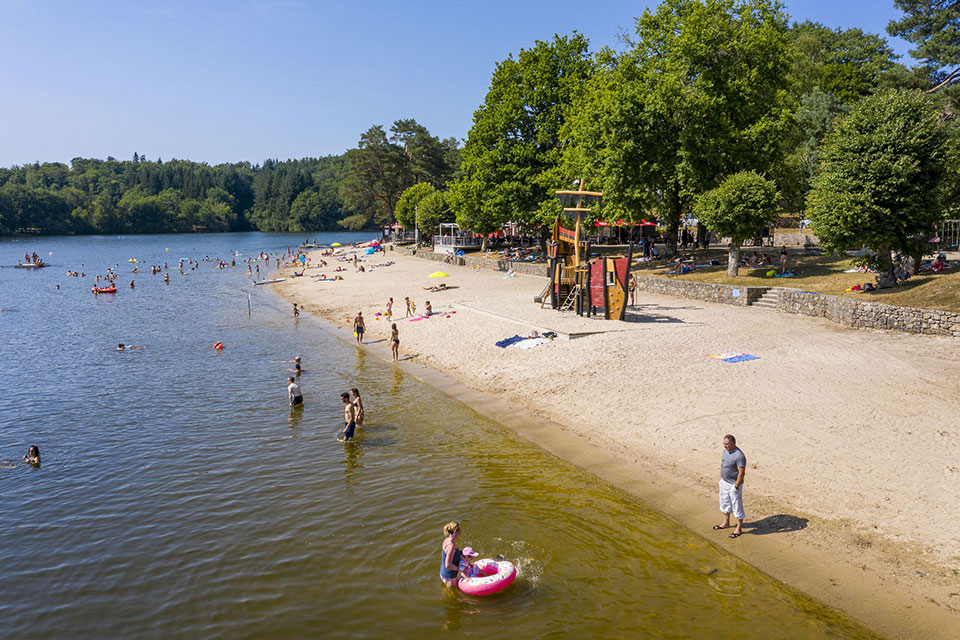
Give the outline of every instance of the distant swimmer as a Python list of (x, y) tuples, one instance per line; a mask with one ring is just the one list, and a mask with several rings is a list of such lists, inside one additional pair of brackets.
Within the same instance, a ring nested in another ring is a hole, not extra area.
[(129, 288), (133, 289), (135, 288), (135, 284), (134, 280), (131, 280), (129, 284)]
[(144, 345), (126, 345), (123, 343), (118, 343), (117, 350), (121, 351), (125, 350), (142, 349), (148, 348)]
[(166, 273), (164, 275), (164, 281), (166, 285), (169, 285), (170, 280), (169, 279), (169, 275), (170, 274)]
[(356, 416), (355, 420), (358, 427), (363, 425), (365, 413), (359, 390), (356, 388), (352, 388), (351, 391), (353, 395), (353, 403), (356, 409)]
[(345, 392), (341, 394), (341, 401), (345, 404), (344, 413), (344, 427), (340, 434), (344, 440), (348, 440), (354, 437), (356, 426), (356, 406), (351, 402), (349, 393)]
[(27, 453), (23, 457), (24, 461), (32, 465), (39, 466), (41, 462), (41, 457), (39, 449), (36, 445), (30, 445)]
[(303, 404), (303, 398), (301, 388), (295, 381), (294, 377), (288, 377), (288, 394), (290, 406), (293, 407)]
[(297, 303), (293, 303), (293, 314), (294, 318), (298, 318), (300, 314), (300, 311)]

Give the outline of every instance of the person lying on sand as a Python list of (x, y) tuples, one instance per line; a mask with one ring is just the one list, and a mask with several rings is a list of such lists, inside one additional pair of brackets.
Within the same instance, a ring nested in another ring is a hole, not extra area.
[(445, 283), (441, 283), (441, 284), (433, 286), (428, 287), (424, 287), (424, 289), (432, 292), (436, 292), (443, 291), (447, 289), (447, 285)]

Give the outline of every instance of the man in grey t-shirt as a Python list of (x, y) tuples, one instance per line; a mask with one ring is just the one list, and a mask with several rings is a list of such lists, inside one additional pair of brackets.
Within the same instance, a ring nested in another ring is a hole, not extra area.
[(736, 538), (742, 535), (742, 528), (745, 515), (742, 504), (742, 487), (744, 479), (746, 463), (746, 458), (742, 451), (736, 446), (735, 436), (727, 434), (723, 439), (724, 450), (722, 456), (719, 484), (719, 498), (720, 510), (725, 515), (722, 523), (713, 527), (716, 531), (730, 527), (731, 512), (737, 520), (737, 525), (729, 537)]

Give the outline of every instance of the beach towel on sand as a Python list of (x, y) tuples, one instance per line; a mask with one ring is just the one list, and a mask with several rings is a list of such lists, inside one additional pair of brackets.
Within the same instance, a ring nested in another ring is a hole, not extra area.
[(717, 359), (728, 363), (732, 363), (748, 361), (760, 358), (754, 355), (732, 351), (727, 353), (709, 355), (706, 357)]
[(540, 345), (545, 344), (552, 341), (548, 338), (529, 338), (515, 344), (515, 348), (526, 349), (530, 349)]
[(495, 342), (496, 346), (503, 348), (506, 348), (514, 344), (527, 339), (524, 337), (519, 335), (515, 335), (512, 337), (508, 338)]

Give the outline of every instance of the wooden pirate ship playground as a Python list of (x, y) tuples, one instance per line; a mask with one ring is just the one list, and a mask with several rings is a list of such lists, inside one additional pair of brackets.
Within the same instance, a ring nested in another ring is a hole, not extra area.
[(590, 260), (590, 242), (582, 239), (583, 218), (601, 206), (603, 194), (599, 192), (592, 192), (584, 190), (584, 182), (581, 178), (577, 183), (577, 190), (563, 190), (555, 192), (564, 210), (554, 221), (552, 237), (548, 243), (549, 295), (551, 306), (562, 311), (573, 310), (579, 315), (589, 316), (602, 313), (605, 319), (624, 320), (628, 300), (627, 291), (630, 265), (632, 260), (633, 244), (629, 245), (626, 257), (611, 257), (601, 256)]

